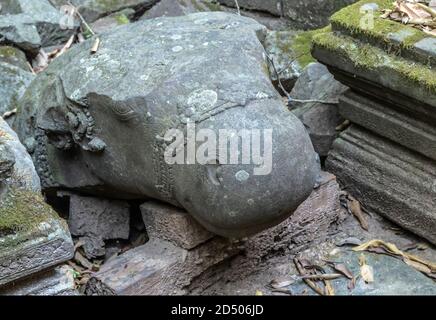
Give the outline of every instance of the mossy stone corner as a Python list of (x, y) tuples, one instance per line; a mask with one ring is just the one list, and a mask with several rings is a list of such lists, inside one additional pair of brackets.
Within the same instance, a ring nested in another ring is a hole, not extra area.
[[(285, 30), (283, 31), (269, 31), (265, 41), (265, 49), (273, 60), (278, 73), (280, 73), (281, 81), (286, 90), (291, 91), (294, 84), (304, 69), (308, 64), (316, 61), (311, 54), (311, 48), (312, 38), (318, 34), (330, 31), (330, 27), (308, 31)], [(273, 82), (277, 87), (277, 76), (271, 65), (269, 72), (270, 72)]]
[[(331, 17), (332, 31), (315, 35), (313, 39), (313, 55), (321, 62), (331, 67), (337, 68), (363, 79), (375, 82), (394, 91), (401, 92), (417, 100), (436, 107), (436, 74), (434, 69), (436, 65), (436, 45), (435, 38), (415, 28), (393, 21), (381, 18), (381, 10), (390, 8), (393, 4), (385, 0), (363, 0), (342, 10)], [(370, 7), (377, 8), (371, 13), (373, 17), (372, 28), (366, 28), (362, 20), (366, 18), (367, 11), (360, 9)]]

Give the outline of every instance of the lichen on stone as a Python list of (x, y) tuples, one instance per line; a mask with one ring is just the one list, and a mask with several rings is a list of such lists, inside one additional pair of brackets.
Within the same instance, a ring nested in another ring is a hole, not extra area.
[(0, 201), (0, 236), (4, 236), (19, 233), (27, 233), (37, 229), (42, 222), (56, 218), (56, 214), (50, 206), (45, 203), (41, 195), (32, 191), (16, 189), (12, 190), (9, 190), (6, 195), (3, 195)]
[[(407, 25), (404, 25), (398, 22), (382, 18), (382, 10), (393, 8), (393, 0), (362, 0), (339, 11), (332, 16), (330, 20), (333, 30), (342, 31), (354, 36), (360, 37), (364, 40), (383, 46), (385, 48), (396, 46), (400, 49), (406, 49), (410, 48), (417, 42), (428, 36), (427, 34), (417, 29)], [(365, 27), (365, 14), (369, 14), (360, 8), (365, 5), (374, 3), (378, 5), (378, 9), (373, 12), (373, 17), (371, 25)], [(407, 30), (408, 35), (398, 43), (394, 43), (389, 39), (389, 35), (403, 31)]]
[(382, 72), (387, 69), (397, 73), (403, 80), (411, 82), (412, 85), (417, 85), (426, 89), (432, 92), (436, 92), (436, 79), (435, 74), (431, 67), (400, 57), (386, 53), (385, 51), (381, 49), (347, 36), (341, 36), (331, 32), (317, 35), (313, 39), (314, 46), (334, 53), (338, 55), (338, 59), (343, 58), (353, 64), (355, 68), (360, 69)]

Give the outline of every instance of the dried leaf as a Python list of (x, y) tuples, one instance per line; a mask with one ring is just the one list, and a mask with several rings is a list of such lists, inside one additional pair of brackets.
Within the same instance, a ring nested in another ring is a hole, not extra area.
[(335, 270), (341, 273), (347, 277), (347, 278), (352, 279), (354, 277), (352, 273), (347, 267), (345, 264), (334, 264), (333, 267)]
[(325, 294), (328, 296), (333, 296), (335, 295), (335, 291), (330, 281), (326, 280), (325, 283)]
[(347, 286), (348, 290), (352, 291), (353, 290), (354, 290), (356, 283), (358, 277), (354, 277), (348, 282)]
[(263, 296), (263, 292), (259, 290), (256, 290), (256, 291), (255, 295), (258, 296)]
[(402, 251), (397, 248), (394, 244), (385, 242), (381, 240), (372, 240), (357, 247), (353, 248), (353, 251), (367, 251), (371, 250), (373, 251), (378, 248), (383, 250), (379, 253), (393, 255), (402, 258), (404, 262), (413, 267), (417, 270), (424, 273), (429, 276), (432, 276), (432, 274), (436, 273), (436, 264), (425, 260), (418, 257)]
[(362, 244), (362, 241), (359, 239), (354, 237), (351, 237), (344, 239), (337, 242), (336, 245), (337, 246), (342, 246), (349, 245), (358, 246)]
[(93, 268), (93, 264), (87, 259), (78, 251), (76, 251), (74, 256), (74, 260), (78, 263), (84, 267), (89, 270), (92, 270)]
[(359, 222), (361, 226), (364, 230), (368, 230), (368, 224), (365, 217), (364, 216), (361, 206), (358, 200), (350, 196), (349, 197), (348, 201), (347, 199), (347, 204), (350, 211), (356, 218)]
[(374, 281), (374, 277), (373, 268), (366, 263), (366, 259), (364, 255), (362, 253), (359, 258), (360, 272), (360, 274), (363, 280), (367, 283), (375, 282)]
[(285, 280), (281, 281), (277, 280), (273, 280), (270, 282), (270, 286), (275, 289), (283, 288), (288, 286), (296, 282), (294, 281), (296, 280)]

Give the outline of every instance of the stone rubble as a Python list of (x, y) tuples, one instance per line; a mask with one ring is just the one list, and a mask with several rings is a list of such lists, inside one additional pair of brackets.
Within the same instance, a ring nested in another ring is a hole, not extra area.
[[(436, 133), (435, 129), (436, 119), (434, 112), (436, 105), (436, 72), (434, 71), (436, 50), (434, 38), (417, 29), (378, 17), (378, 12), (374, 13), (378, 28), (366, 29), (362, 27), (359, 18), (349, 19), (357, 16), (364, 2), (359, 2), (336, 13), (332, 18), (332, 31), (321, 34), (314, 38), (313, 54), (321, 63), (325, 64), (338, 80), (351, 88), (340, 98), (339, 113), (353, 124), (335, 141), (326, 163), (327, 169), (338, 176), (338, 180), (370, 211), (383, 215), (406, 229), (410, 230), (436, 244), (436, 209), (435, 184), (436, 164), (435, 149)], [(375, 0), (372, 7), (382, 11), (385, 1)], [(368, 32), (374, 41), (367, 43)], [(391, 33), (384, 32), (388, 27)]]
[(9, 127), (0, 116), (0, 228), (0, 286), (7, 284), (19, 279), (47, 269), (70, 259), (73, 255), (73, 244), (66, 223), (60, 219), (51, 207), (45, 203), (40, 192), (40, 183), (31, 159), (24, 147), (20, 143), (16, 134)]
[[(415, 236), (400, 232), (377, 213), (436, 244), (435, 180), (436, 172), (435, 87), (436, 39), (417, 30), (388, 20), (376, 21), (376, 29), (361, 29), (360, 16), (373, 10), (378, 20), (387, 1), (360, 2), (336, 12), (358, 0), (270, 0), (238, 0), (241, 16), (236, 15), (235, 0), (70, 0), (96, 35), (76, 16), (68, 29), (63, 28), (68, 0), (0, 0), (0, 116), (4, 114), (14, 131), (0, 118), (0, 295), (110, 295), (253, 294), (259, 290), (266, 294), (279, 295), (269, 285), (271, 280), (296, 274), (291, 261), (296, 255), (325, 267), (325, 259), (344, 261), (356, 275), (359, 271), (357, 254), (344, 245), (350, 237), (359, 242), (379, 238), (394, 242), (401, 248), (421, 248), (417, 255), (434, 260), (434, 249)], [(168, 128), (186, 129), (189, 119), (199, 128), (274, 127), (274, 160), (271, 175), (261, 176), (251, 175), (251, 167), (202, 164), (184, 168), (165, 164), (160, 157), (168, 144), (163, 136)], [(435, 294), (432, 280), (398, 259), (365, 252), (377, 282), (368, 285), (359, 279), (352, 290), (343, 278), (331, 282), (338, 295)], [(361, 202), (370, 228), (364, 232), (353, 217), (346, 213), (339, 184)], [(67, 50), (44, 70), (44, 51)], [(287, 288), (295, 294), (313, 294), (302, 281), (295, 281)], [(98, 37), (100, 44), (94, 53), (89, 52)], [(74, 33), (71, 49), (63, 47)], [(319, 170), (321, 159), (322, 166), (335, 175)], [(298, 102), (292, 99), (320, 101)]]

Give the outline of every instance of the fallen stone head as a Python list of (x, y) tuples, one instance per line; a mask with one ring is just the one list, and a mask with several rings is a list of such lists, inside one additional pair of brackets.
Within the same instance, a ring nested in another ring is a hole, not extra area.
[(262, 42), (266, 29), (251, 19), (218, 12), (196, 14), (175, 18), (159, 18), (123, 26), (101, 36), (101, 46), (96, 54), (89, 53), (94, 40), (79, 44), (55, 61), (34, 81), (21, 100), (15, 128), (26, 142), (32, 134), (36, 142), (33, 157), (45, 188), (64, 188), (122, 199), (137, 199), (154, 198), (184, 208), (208, 230), (226, 237), (243, 237), (274, 225), (285, 219), (310, 195), (319, 172), (318, 158), (303, 125), (285, 106), (271, 83)]

